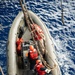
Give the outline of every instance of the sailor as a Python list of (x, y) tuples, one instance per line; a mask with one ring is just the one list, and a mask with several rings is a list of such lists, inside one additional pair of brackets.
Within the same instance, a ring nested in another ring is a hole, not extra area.
[(41, 28), (36, 24), (32, 24), (31, 27), (32, 25), (32, 33), (34, 33), (34, 39), (38, 42), (40, 47), (42, 51), (41, 53), (44, 54), (45, 52), (45, 36)]
[(21, 56), (21, 48), (22, 50), (21, 46), (22, 42), (23, 44), (23, 39), (22, 38), (18, 38), (16, 42), (16, 47), (18, 56)]
[(36, 63), (36, 61), (38, 58), (38, 54), (37, 50), (32, 46), (34, 45), (30, 45), (29, 47), (29, 51), (28, 56), (30, 64), (30, 69), (31, 71), (34, 67)]
[(36, 60), (35, 70), (38, 74), (39, 75), (45, 75), (49, 74), (51, 70), (47, 69), (42, 63), (41, 60)]

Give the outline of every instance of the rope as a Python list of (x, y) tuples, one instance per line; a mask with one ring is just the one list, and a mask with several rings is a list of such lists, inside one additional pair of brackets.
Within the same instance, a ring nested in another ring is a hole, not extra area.
[(4, 75), (4, 73), (1, 66), (0, 67), (0, 71), (2, 75)]
[(46, 67), (50, 69), (54, 69), (55, 65), (56, 66), (55, 64), (53, 68), (51, 66), (50, 68), (50, 64), (49, 66), (46, 61), (44, 59), (39, 50), (38, 45), (37, 45), (35, 40), (34, 37), (35, 34), (33, 33), (32, 30), (31, 24), (35, 24), (34, 23), (32, 19), (29, 15), (25, 4), (25, 9), (23, 5), (22, 7), (22, 0), (20, 0), (20, 3), (24, 14), (24, 18), (25, 18), (30, 32), (32, 32), (31, 34), (32, 37), (35, 45), (40, 56), (43, 63)]
[[(43, 48), (45, 50), (45, 54), (46, 52), (47, 54), (52, 61), (53, 61), (54, 65), (54, 67), (50, 67), (43, 58), (39, 50), (40, 49), (37, 49), (39, 54), (40, 54), (41, 57), (43, 62), (46, 67), (48, 67), (48, 68), (53, 70), (56, 66), (55, 62), (53, 60), (48, 53), (47, 49), (46, 51), (45, 43), (44, 44), (44, 46), (41, 45), (43, 44), (39, 41), (37, 42), (40, 42), (41, 46), (40, 44), (41, 48)], [(44, 43), (46, 41), (43, 39)], [(34, 35), (36, 36), (35, 32)], [(38, 32), (37, 30), (38, 34), (40, 33)], [(36, 26), (35, 29), (36, 31)], [(40, 36), (42, 37), (41, 34)], [(37, 44), (36, 46), (38, 46)], [(45, 65), (45, 63), (46, 63), (46, 64)], [(48, 66), (46, 66), (46, 65), (47, 65)]]
[[(53, 61), (53, 59), (49, 56), (48, 51), (45, 49), (45, 51), (51, 60), (51, 59), (53, 62), (54, 63), (54, 66), (52, 67), (44, 60), (43, 56), (41, 55), (40, 51), (37, 52), (40, 54), (42, 60), (44, 65), (49, 69), (53, 70), (56, 66), (55, 62)], [(42, 45), (40, 45), (42, 47)], [(40, 41), (39, 41), (41, 43)], [(45, 48), (45, 47), (44, 47)]]

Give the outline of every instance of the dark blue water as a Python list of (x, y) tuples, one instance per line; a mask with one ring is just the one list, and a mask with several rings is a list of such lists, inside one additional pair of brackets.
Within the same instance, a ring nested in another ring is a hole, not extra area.
[[(61, 21), (61, 2), (57, 0), (56, 1), (52, 0), (30, 0), (26, 1), (26, 3), (28, 7), (28, 9), (32, 10), (35, 13), (41, 18), (48, 28), (52, 37), (53, 37), (53, 39), (56, 49), (56, 53), (58, 58), (58, 62), (60, 66), (62, 73), (62, 75), (75, 75), (75, 0), (74, 1), (70, 0), (64, 0), (63, 4), (64, 12), (64, 20), (65, 24), (63, 25)], [(19, 0), (0, 0), (0, 66), (2, 66), (3, 70), (5, 75), (7, 74), (7, 52), (6, 48), (8, 36), (9, 30), (11, 26), (14, 19), (18, 13), (21, 9), (21, 7), (19, 3)]]

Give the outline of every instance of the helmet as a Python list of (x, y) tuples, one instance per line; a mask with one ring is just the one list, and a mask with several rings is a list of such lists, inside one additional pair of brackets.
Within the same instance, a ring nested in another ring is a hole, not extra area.
[(29, 49), (33, 51), (34, 49), (35, 48), (31, 45), (30, 44)]
[(41, 60), (36, 60), (36, 64), (41, 63)]

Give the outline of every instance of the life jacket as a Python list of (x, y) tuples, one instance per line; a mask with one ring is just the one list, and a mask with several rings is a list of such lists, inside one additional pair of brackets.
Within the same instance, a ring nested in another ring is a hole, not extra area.
[(23, 39), (21, 37), (20, 39), (18, 38), (16, 42), (17, 45), (20, 45), (23, 41)]
[[(37, 40), (38, 40), (42, 39), (41, 34), (43, 34), (43, 31), (42, 30), (38, 25), (34, 24), (35, 28), (35, 31), (33, 33), (35, 34), (34, 39)], [(33, 30), (34, 30), (34, 29), (33, 28)]]
[(35, 68), (38, 74), (39, 75), (45, 75), (46, 73), (46, 72), (41, 70), (41, 68), (45, 68), (44, 67), (42, 63), (38, 63), (40, 64), (35, 65)]
[(34, 50), (29, 52), (31, 60), (32, 58), (33, 60), (38, 58), (38, 53), (35, 48)]
[(23, 41), (23, 39), (21, 37), (20, 39), (18, 38), (16, 42), (18, 54), (21, 50), (21, 45)]

